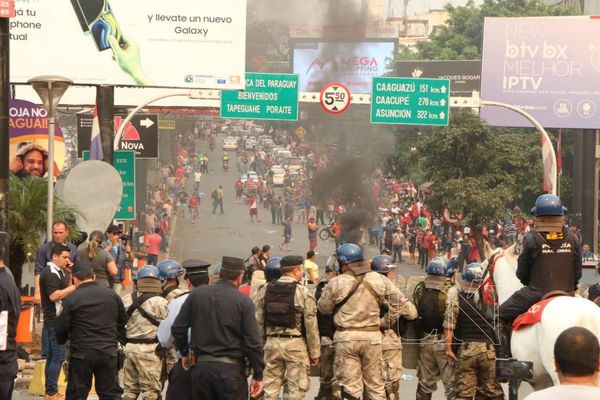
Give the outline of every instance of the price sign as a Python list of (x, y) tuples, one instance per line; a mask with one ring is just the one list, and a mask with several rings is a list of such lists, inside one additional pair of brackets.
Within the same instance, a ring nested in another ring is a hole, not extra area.
[(0, 18), (14, 18), (16, 14), (15, 7), (15, 1), (13, 0), (0, 0)]
[(333, 114), (338, 114), (346, 111), (350, 104), (351, 98), (350, 92), (347, 87), (339, 83), (330, 83), (320, 92), (320, 102), (323, 109), (327, 112)]

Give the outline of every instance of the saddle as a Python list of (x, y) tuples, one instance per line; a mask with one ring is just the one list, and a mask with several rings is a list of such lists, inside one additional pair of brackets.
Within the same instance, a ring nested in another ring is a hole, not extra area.
[(552, 300), (557, 297), (566, 296), (574, 297), (574, 292), (566, 292), (557, 290), (546, 293), (541, 300), (534, 304), (524, 313), (518, 316), (514, 321), (512, 325), (512, 330), (517, 330), (524, 327), (534, 325), (540, 321), (542, 316), (543, 311), (547, 304)]

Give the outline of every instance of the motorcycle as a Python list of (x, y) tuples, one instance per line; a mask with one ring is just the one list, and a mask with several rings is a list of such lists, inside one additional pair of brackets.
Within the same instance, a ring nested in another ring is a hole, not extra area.
[(224, 159), (223, 162), (223, 169), (226, 173), (228, 171), (229, 167), (229, 161), (228, 159)]

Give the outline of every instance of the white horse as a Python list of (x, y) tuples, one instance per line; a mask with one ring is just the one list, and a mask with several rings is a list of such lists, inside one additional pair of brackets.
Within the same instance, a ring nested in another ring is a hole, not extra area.
[[(570, 327), (576, 326), (585, 327), (595, 334), (600, 339), (600, 308), (595, 303), (580, 297), (561, 296), (549, 302), (542, 312), (541, 321), (534, 325), (521, 328), (513, 332), (511, 340), (511, 348), (513, 357), (520, 360), (533, 362), (533, 379), (529, 382), (536, 391), (559, 383), (557, 374), (555, 370), (553, 353), (555, 341), (561, 332)], [(494, 250), (486, 243), (485, 249), (486, 259), (493, 261), (490, 270), (497, 291), (498, 305), (502, 303), (523, 286), (516, 276), (517, 264), (517, 257), (514, 245), (505, 250), (498, 249)], [(600, 376), (596, 382), (600, 386)]]

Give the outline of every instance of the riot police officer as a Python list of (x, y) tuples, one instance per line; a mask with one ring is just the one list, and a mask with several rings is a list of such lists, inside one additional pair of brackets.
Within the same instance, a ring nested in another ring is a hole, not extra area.
[(264, 348), (266, 367), (264, 374), (264, 400), (278, 400), (282, 386), (285, 380), (284, 400), (303, 400), (310, 387), (309, 364), (314, 366), (318, 364), (320, 355), (319, 335), (316, 316), (317, 307), (315, 299), (307, 288), (300, 283), (304, 275), (303, 260), (301, 256), (285, 256), (280, 261), (280, 278), (265, 285), (264, 289), (259, 291), (256, 300), (256, 318), (262, 334), (266, 339)]
[(416, 287), (414, 297), (418, 312), (423, 335), (420, 341), (420, 349), (417, 367), (418, 385), (416, 395), (416, 400), (430, 400), (437, 389), (437, 381), (441, 379), (444, 385), (446, 398), (452, 400), (454, 396), (454, 370), (446, 358), (443, 330), (443, 324), (446, 305), (447, 293), (453, 284), (451, 279), (454, 273), (454, 265), (455, 261), (440, 257), (435, 257), (429, 264), (426, 270), (427, 275), (424, 281)]
[[(495, 369), (496, 354), (494, 344), (494, 333), (493, 324), (486, 318), (478, 298), (478, 288), (482, 281), (483, 269), (481, 263), (471, 263), (463, 270), (460, 291), (454, 286), (449, 290), (445, 315), (443, 326), (445, 338), (446, 355), (450, 364), (455, 366), (456, 389), (455, 400), (462, 400), (471, 399), (475, 397), (479, 399), (496, 400), (505, 399), (502, 389), (495, 377)], [(453, 347), (454, 343), (459, 345), (457, 351)]]
[(499, 316), (501, 323), (500, 337), (502, 344), (502, 357), (509, 357), (510, 325), (515, 318), (526, 311), (548, 293), (554, 291), (572, 293), (576, 290), (582, 274), (582, 268), (580, 246), (578, 240), (564, 225), (564, 214), (566, 210), (558, 196), (551, 194), (545, 194), (537, 198), (535, 206), (531, 211), (535, 218), (535, 229), (526, 234), (523, 240), (523, 249), (518, 259), (517, 276), (524, 286), (499, 306)]
[(122, 399), (129, 400), (135, 400), (142, 392), (146, 400), (159, 400), (162, 389), (161, 377), (163, 362), (155, 352), (158, 343), (157, 336), (157, 330), (161, 320), (167, 316), (168, 308), (168, 301), (161, 296), (162, 290), (158, 268), (148, 264), (137, 273), (136, 290), (131, 294), (124, 297), (123, 301), (128, 317), (126, 329), (127, 343), (125, 347), (124, 386), (125, 392)]
[(179, 287), (179, 276), (184, 275), (184, 269), (181, 263), (174, 260), (167, 259), (158, 264), (158, 268), (160, 276), (163, 281), (163, 297), (170, 303), (175, 298), (186, 292), (185, 290)]
[[(387, 400), (398, 400), (400, 379), (402, 375), (402, 345), (399, 319), (386, 321), (384, 317), (381, 329), (383, 335), (382, 344), (382, 351), (384, 367), (385, 389)], [(381, 255), (374, 257), (371, 261), (371, 270), (387, 277), (390, 272), (396, 267), (393, 262), (393, 258), (388, 255)], [(416, 307), (410, 301), (405, 301), (405, 304), (399, 317), (403, 317), (408, 320), (414, 320), (418, 316)]]
[(334, 373), (341, 392), (342, 399), (360, 399), (364, 391), (370, 400), (386, 400), (382, 366), (382, 335), (380, 329), (381, 322), (380, 313), (384, 304), (388, 311), (385, 318), (387, 323), (396, 320), (402, 311), (402, 307), (407, 307), (407, 300), (387, 277), (372, 271), (369, 265), (365, 262), (362, 250), (357, 244), (347, 243), (340, 246), (336, 251), (336, 257), (342, 273), (329, 282), (318, 302), (318, 309), (325, 314), (334, 314), (335, 332), (335, 352)]
[[(317, 310), (317, 319), (320, 337), (321, 355), (319, 365), (319, 372), (320, 384), (318, 393), (314, 400), (331, 400), (335, 390), (334, 387), (335, 383), (333, 369), (335, 349), (333, 339), (335, 331), (335, 326), (333, 320), (333, 315), (326, 315)], [(337, 275), (337, 271), (332, 265), (327, 265), (325, 271), (325, 277), (319, 281), (316, 288), (315, 297), (317, 301), (320, 299), (321, 295), (329, 280), (333, 279)]]

